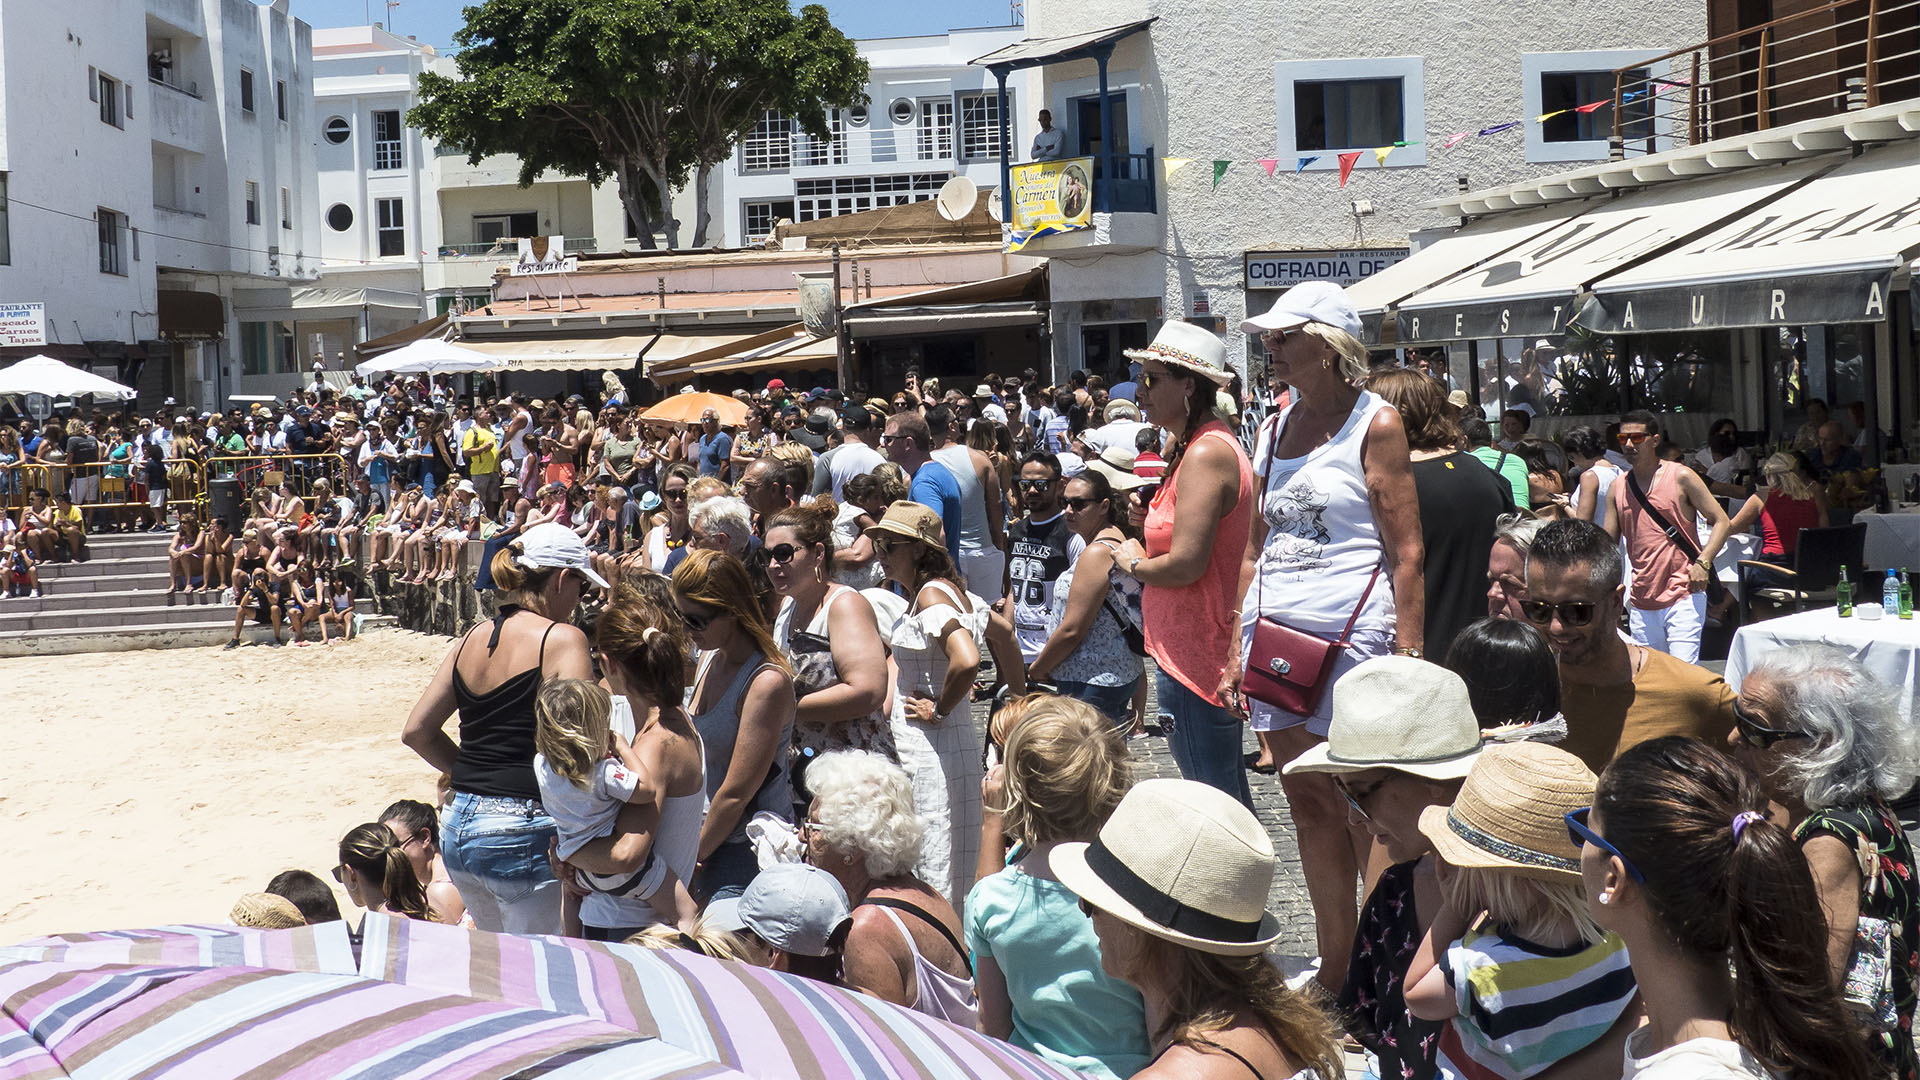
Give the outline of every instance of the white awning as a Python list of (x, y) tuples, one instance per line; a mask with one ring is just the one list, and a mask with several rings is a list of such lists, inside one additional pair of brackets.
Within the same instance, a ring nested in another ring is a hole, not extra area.
[(647, 377), (664, 386), (705, 374), (718, 374), (779, 369), (808, 370), (834, 366), (837, 361), (837, 341), (831, 337), (816, 337), (806, 334), (799, 323), (744, 340), (736, 348), (726, 350), (714, 349), (671, 366), (656, 367), (649, 362)]
[(565, 337), (554, 338), (526, 337), (483, 339), (461, 338), (458, 345), (505, 361), (502, 372), (527, 371), (572, 371), (629, 370), (636, 365), (640, 352), (653, 335), (591, 338)]
[(1594, 298), (1577, 319), (1581, 325), (1600, 332), (1639, 332), (1869, 322), (1886, 320), (1895, 273), (1920, 252), (1920, 155), (1910, 142), (1870, 151), (1778, 198), (1641, 265), (1605, 277), (1594, 285)]
[(237, 320), (245, 322), (289, 321), (316, 321), (359, 318), (364, 309), (375, 307), (417, 313), (421, 307), (420, 297), (409, 293), (373, 288), (315, 287), (297, 288), (235, 289), (233, 295), (233, 306)]
[(1708, 230), (1832, 167), (1832, 162), (1798, 162), (1771, 168), (1757, 168), (1696, 183), (1665, 185), (1617, 198), (1582, 212), (1488, 260), (1407, 298), (1396, 309), (1397, 341), (1406, 344), (1513, 337), (1555, 336), (1565, 331), (1579, 310), (1579, 302), (1590, 283)]

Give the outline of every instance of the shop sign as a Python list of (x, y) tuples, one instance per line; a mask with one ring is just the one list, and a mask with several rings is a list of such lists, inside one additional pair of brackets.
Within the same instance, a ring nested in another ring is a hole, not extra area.
[(1410, 247), (1391, 248), (1246, 252), (1245, 257), (1245, 288), (1249, 290), (1284, 290), (1307, 280), (1328, 280), (1347, 288), (1409, 257)]
[(1093, 158), (1083, 157), (1021, 164), (1012, 168), (1013, 214), (1007, 250), (1019, 251), (1030, 241), (1041, 236), (1086, 228), (1090, 226)]
[(564, 235), (553, 235), (518, 239), (518, 257), (510, 267), (510, 276), (533, 276), (570, 273), (577, 271), (578, 257), (565, 254)]
[(0, 346), (15, 347), (34, 347), (47, 345), (44, 304), (37, 302), (24, 303), (0, 303)]

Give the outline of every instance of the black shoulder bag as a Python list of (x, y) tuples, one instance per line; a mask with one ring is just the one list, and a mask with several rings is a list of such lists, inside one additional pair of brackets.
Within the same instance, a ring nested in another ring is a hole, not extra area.
[[(1666, 538), (1688, 556), (1690, 564), (1699, 562), (1702, 550), (1696, 539), (1685, 530), (1674, 524), (1652, 504), (1633, 471), (1628, 469), (1624, 477), (1630, 491), (1640, 506)], [(1716, 571), (1709, 569), (1706, 591), (1709, 604), (1717, 605), (1723, 602), (1728, 594)]]

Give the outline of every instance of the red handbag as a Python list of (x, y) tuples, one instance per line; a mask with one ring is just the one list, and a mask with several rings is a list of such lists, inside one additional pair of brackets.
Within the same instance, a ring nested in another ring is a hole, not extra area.
[(1381, 572), (1377, 565), (1339, 638), (1330, 641), (1317, 634), (1290, 627), (1270, 617), (1260, 616), (1254, 626), (1241, 688), (1249, 697), (1298, 716), (1315, 715), (1327, 688), (1337, 654), (1348, 647), (1347, 641)]

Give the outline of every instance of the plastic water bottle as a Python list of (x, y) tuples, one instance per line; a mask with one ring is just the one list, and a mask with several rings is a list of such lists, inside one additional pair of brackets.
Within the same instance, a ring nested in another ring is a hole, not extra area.
[(1846, 618), (1853, 616), (1853, 586), (1847, 575), (1846, 567), (1842, 564), (1836, 586), (1836, 608), (1838, 617)]
[(1883, 595), (1882, 606), (1884, 612), (1897, 612), (1900, 592), (1897, 570), (1889, 568), (1883, 586)]
[(1905, 568), (1901, 568), (1899, 575), (1898, 608), (1898, 618), (1910, 621), (1913, 617), (1913, 591)]

